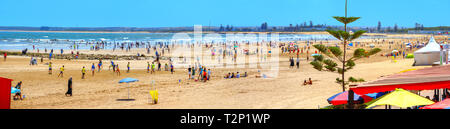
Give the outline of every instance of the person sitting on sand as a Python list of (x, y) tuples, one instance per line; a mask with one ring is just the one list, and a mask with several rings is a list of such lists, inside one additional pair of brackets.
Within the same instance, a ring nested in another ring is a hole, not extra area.
[(60, 76), (63, 77), (64, 68), (64, 64), (60, 69), (60, 72), (58, 76), (59, 78)]
[(19, 100), (17, 99), (23, 100), (22, 97), (20, 89), (21, 90), (22, 81), (21, 81), (14, 87), (20, 91), (16, 92), (13, 98), (15, 100)]
[(305, 79), (303, 85), (308, 85), (307, 81)]
[(312, 81), (310, 77), (308, 83), (310, 85), (312, 85)]
[(70, 77), (68, 81), (68, 89), (66, 93), (65, 92), (65, 96), (69, 96), (68, 95), (72, 96), (72, 77)]
[(230, 77), (231, 78), (235, 78), (235, 76), (234, 72), (233, 72)]
[(261, 78), (262, 76), (262, 72), (261, 74), (260, 70), (258, 70), (258, 74), (254, 76), (257, 78)]
[(169, 64), (165, 63), (165, 71), (168, 71), (168, 65)]
[(247, 73), (246, 71), (242, 77), (247, 77), (248, 76)]
[(113, 72), (115, 72), (115, 67), (116, 67), (113, 61), (111, 59), (111, 64), (109, 68), (113, 67), (112, 68)]
[(239, 72), (237, 72), (236, 77), (236, 78), (240, 78), (240, 76)]

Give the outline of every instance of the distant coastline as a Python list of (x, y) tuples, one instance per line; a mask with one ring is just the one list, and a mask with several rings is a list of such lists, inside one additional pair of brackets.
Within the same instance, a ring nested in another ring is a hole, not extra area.
[[(0, 30), (0, 32), (34, 32), (53, 33), (193, 33), (193, 31), (178, 31), (174, 32), (160, 31), (132, 31), (134, 32), (128, 31), (45, 31), (39, 30), (41, 31), (25, 30)], [(206, 31), (202, 31), (202, 33), (225, 33), (223, 34), (230, 33), (252, 33), (256, 34), (265, 33), (270, 33), (289, 34), (329, 34), (325, 31), (309, 32), (250, 32), (232, 31), (224, 32)]]

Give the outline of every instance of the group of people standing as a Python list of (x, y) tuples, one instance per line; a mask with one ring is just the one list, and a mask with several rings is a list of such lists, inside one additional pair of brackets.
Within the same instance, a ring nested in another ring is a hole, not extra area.
[[(188, 71), (189, 80), (193, 79), (197, 81), (197, 80), (205, 82), (210, 80), (211, 74), (211, 70), (206, 68), (206, 67), (199, 65), (198, 69), (197, 67), (193, 67), (189, 66)], [(195, 79), (196, 71), (199, 73), (197, 77), (197, 79)]]
[(294, 68), (295, 64), (297, 67), (298, 70), (299, 68), (300, 59), (297, 57), (296, 63), (294, 63), (294, 58), (292, 57), (290, 57), (289, 60), (290, 64), (290, 68)]

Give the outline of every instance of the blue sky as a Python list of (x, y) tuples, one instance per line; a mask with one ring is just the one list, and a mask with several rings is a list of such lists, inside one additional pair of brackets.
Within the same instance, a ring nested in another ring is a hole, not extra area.
[[(277, 25), (285, 25), (301, 23), (312, 20), (314, 24), (341, 25), (330, 16), (344, 16), (344, 4), (345, 0), (0, 0), (0, 26), (38, 26), (83, 27), (160, 27), (191, 26), (195, 24), (217, 26), (221, 24), (228, 24), (236, 26), (258, 26), (264, 22), (268, 22), (268, 26)], [(424, 24), (424, 26), (450, 26), (450, 0), (349, 0), (349, 5), (348, 16), (359, 16), (363, 18), (355, 23), (350, 24), (350, 26), (376, 26), (379, 20), (383, 26), (392, 26), (395, 24), (406, 27), (413, 27), (416, 22)]]

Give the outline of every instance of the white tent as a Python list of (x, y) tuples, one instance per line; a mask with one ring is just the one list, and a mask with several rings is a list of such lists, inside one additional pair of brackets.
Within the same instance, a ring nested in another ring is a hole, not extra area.
[(428, 44), (422, 48), (414, 52), (414, 59), (415, 61), (414, 66), (427, 65), (431, 65), (435, 62), (439, 62), (440, 60), (440, 50), (441, 50), (440, 46), (435, 40), (433, 36), (430, 39)]

